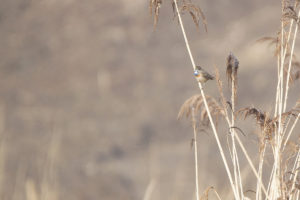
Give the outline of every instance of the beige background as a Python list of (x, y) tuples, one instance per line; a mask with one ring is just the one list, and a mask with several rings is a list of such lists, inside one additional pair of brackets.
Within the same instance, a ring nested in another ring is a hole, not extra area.
[[(192, 135), (191, 123), (187, 120), (177, 121), (177, 114), (180, 107), (186, 99), (199, 92), (192, 73), (192, 69), (179, 26), (174, 19), (170, 1), (164, 0), (156, 31), (153, 31), (153, 21), (149, 15), (148, 1), (139, 0), (135, 1), (127, 0), (115, 1), (93, 0), (86, 1), (72, 0), (2, 0), (0, 8), (0, 96), (1, 163), (0, 168), (1, 188), (0, 199), (35, 199), (94, 200), (98, 199), (113, 200), (137, 200), (143, 198), (148, 184), (152, 182), (154, 187), (151, 199), (194, 199), (194, 168), (193, 151), (190, 146)], [(276, 61), (273, 57), (272, 48), (265, 44), (256, 44), (256, 40), (264, 36), (275, 36), (280, 23), (280, 1), (266, 0), (241, 1), (237, 0), (203, 0), (194, 2), (200, 5), (206, 16), (208, 23), (208, 34), (204, 33), (202, 25), (198, 31), (189, 16), (185, 14), (184, 19), (195, 60), (209, 72), (214, 73), (214, 64), (224, 75), (226, 57), (231, 50), (240, 59), (238, 108), (252, 105), (270, 112), (274, 101), (276, 77)], [(228, 182), (211, 131), (199, 132), (200, 192), (209, 186), (215, 186), (224, 199), (228, 199)], [(239, 124), (247, 133), (243, 140), (254, 156), (257, 152), (255, 123), (251, 120)], [(219, 98), (215, 82), (210, 82), (205, 85), (206, 94)], [(293, 106), (294, 102), (299, 96), (299, 82), (291, 88), (289, 107)], [(247, 168), (243, 172), (247, 180), (245, 190), (255, 188), (251, 181), (252, 175)], [(227, 129), (221, 126), (219, 131), (226, 147)], [(245, 163), (242, 157), (240, 162)]]

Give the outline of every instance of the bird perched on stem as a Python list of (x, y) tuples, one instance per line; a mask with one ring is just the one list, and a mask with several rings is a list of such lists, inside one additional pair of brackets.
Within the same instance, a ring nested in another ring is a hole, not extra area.
[(195, 69), (194, 74), (198, 82), (203, 83), (207, 82), (208, 80), (212, 80), (215, 78), (203, 69), (202, 70), (201, 66), (196, 66), (196, 71)]

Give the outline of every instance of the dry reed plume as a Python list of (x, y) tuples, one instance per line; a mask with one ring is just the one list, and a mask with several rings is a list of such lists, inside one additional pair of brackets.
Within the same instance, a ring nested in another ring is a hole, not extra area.
[[(201, 28), (199, 26), (200, 22), (202, 22), (206, 32), (207, 32), (207, 23), (206, 18), (200, 7), (194, 4), (193, 4), (191, 0), (181, 0), (176, 2), (179, 4), (180, 3), (179, 7), (179, 12), (183, 13), (189, 13), (193, 20), (193, 21), (197, 28)], [(149, 3), (149, 9), (151, 17), (153, 14), (154, 21), (153, 26), (154, 24), (154, 29), (156, 28), (159, 17), (159, 13), (161, 6), (163, 2), (162, 0), (150, 0)], [(178, 16), (176, 9), (176, 7), (174, 1), (171, 1), (172, 9), (173, 7), (174, 18), (177, 18)]]
[[(204, 105), (203, 99), (201, 95), (194, 95), (185, 101), (183, 105), (181, 107), (178, 114), (178, 119), (180, 119), (184, 116), (187, 118), (192, 116), (192, 111), (194, 108), (195, 113), (199, 113), (199, 122), (200, 124), (205, 126), (209, 126), (209, 120), (207, 112)], [(210, 96), (206, 96), (206, 97), (210, 111), (212, 115), (216, 120), (217, 124), (218, 120), (224, 113), (223, 109), (219, 104), (214, 98)]]

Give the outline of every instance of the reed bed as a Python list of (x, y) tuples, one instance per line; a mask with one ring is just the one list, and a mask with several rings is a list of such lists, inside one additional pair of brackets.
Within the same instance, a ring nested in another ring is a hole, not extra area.
[[(215, 72), (215, 79), (218, 89), (219, 95), (214, 97), (205, 94), (202, 82), (196, 81), (201, 94), (196, 94), (185, 101), (180, 110), (178, 116), (179, 119), (185, 117), (191, 119), (193, 130), (193, 143), (195, 158), (195, 187), (196, 199), (209, 199), (208, 192), (213, 190), (217, 199), (222, 199), (212, 185), (208, 187), (201, 196), (199, 189), (197, 141), (197, 134), (200, 126), (212, 130), (217, 146), (216, 146), (223, 162), (231, 189), (231, 193), (236, 200), (250, 199), (244, 187), (246, 180), (242, 177), (241, 158), (245, 156), (246, 160), (254, 175), (252, 177), (256, 183), (256, 189), (252, 191), (255, 195), (256, 200), (266, 199), (271, 200), (298, 200), (300, 191), (300, 178), (299, 174), (300, 166), (299, 130), (295, 128), (299, 120), (300, 114), (300, 99), (296, 102), (289, 102), (289, 93), (290, 87), (296, 80), (300, 78), (300, 64), (296, 59), (295, 52), (300, 16), (300, 10), (299, 1), (282, 1), (278, 3), (281, 3), (282, 10), (277, 13), (281, 15), (280, 28), (274, 37), (264, 37), (256, 41), (259, 42), (268, 43), (274, 46), (274, 57), (277, 62), (277, 66), (273, 69), (277, 71), (277, 85), (269, 86), (276, 91), (275, 102), (271, 111), (259, 109), (260, 105), (254, 106), (237, 107), (237, 103), (239, 99), (238, 87), (239, 85), (238, 79), (240, 70), (238, 58), (231, 52), (229, 54), (224, 65), (226, 66), (227, 85), (230, 89), (230, 99), (225, 99), (224, 88), (224, 84), (217, 66)], [(180, 27), (193, 69), (197, 70), (182, 18), (182, 14), (188, 13), (198, 29), (200, 26), (201, 22), (207, 33), (207, 20), (201, 8), (189, 0), (171, 0), (174, 17), (179, 23)], [(248, 119), (246, 118), (254, 119), (255, 125), (259, 128), (258, 141), (259, 150), (258, 153), (259, 162), (254, 163), (240, 137), (244, 132), (238, 121)], [(230, 134), (229, 145), (225, 146), (220, 140), (221, 131), (216, 128), (219, 120), (225, 120)], [(149, 8), (154, 20), (154, 30), (158, 22), (160, 8), (165, 1), (159, 0), (150, 0)], [(266, 167), (266, 150), (272, 152), (270, 161), (271, 171)], [(225, 157), (224, 148), (230, 152), (230, 156)]]

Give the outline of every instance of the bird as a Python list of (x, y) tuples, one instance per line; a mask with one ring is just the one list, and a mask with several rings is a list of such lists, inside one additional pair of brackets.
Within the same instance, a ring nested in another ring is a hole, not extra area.
[(209, 80), (214, 80), (214, 77), (207, 72), (203, 69), (202, 68), (201, 66), (196, 66), (196, 68), (194, 72), (194, 76), (195, 76), (198, 82), (203, 83), (207, 82)]

